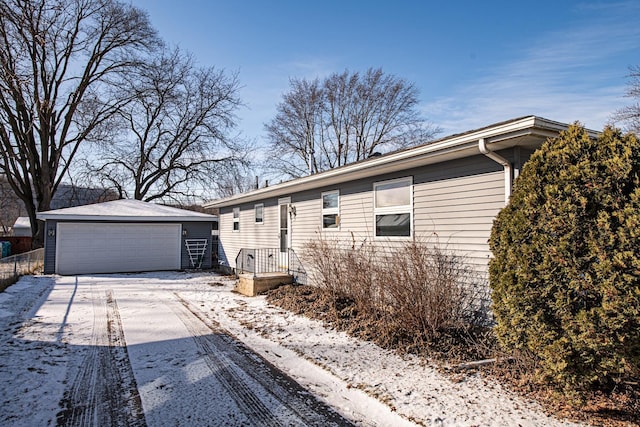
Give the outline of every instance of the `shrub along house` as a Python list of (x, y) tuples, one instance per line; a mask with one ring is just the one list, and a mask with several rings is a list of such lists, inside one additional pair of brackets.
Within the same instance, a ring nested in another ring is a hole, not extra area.
[(341, 241), (350, 247), (366, 242), (390, 247), (414, 239), (429, 239), (459, 253), (479, 272), (486, 274), (490, 254), (488, 240), (494, 218), (509, 199), (513, 183), (525, 161), (548, 138), (557, 136), (568, 125), (533, 116), (527, 116), (444, 138), (430, 143), (372, 158), (327, 171), (207, 203), (205, 207), (219, 209), (219, 258), (221, 264), (231, 269), (261, 273), (280, 269), (291, 273), (304, 282), (304, 256), (300, 256), (309, 240), (322, 238)]

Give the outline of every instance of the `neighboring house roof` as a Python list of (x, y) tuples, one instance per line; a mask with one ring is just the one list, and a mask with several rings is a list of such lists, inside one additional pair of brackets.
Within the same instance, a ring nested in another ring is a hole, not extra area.
[(119, 200), (41, 212), (37, 214), (37, 218), (43, 220), (72, 220), (115, 221), (156, 222), (178, 221), (182, 222), (217, 221), (217, 216), (171, 207), (135, 200), (124, 200)]
[(116, 192), (102, 188), (97, 188), (83, 187), (67, 184), (60, 184), (52, 198), (50, 205), (51, 210), (84, 205), (103, 201), (114, 200), (118, 198)]
[[(312, 175), (307, 176), (271, 186), (213, 201), (204, 204), (204, 208), (217, 208), (256, 201), (269, 197), (283, 196), (296, 192), (384, 174), (480, 154), (479, 140), (484, 140), (485, 145), (492, 151), (518, 146), (536, 149), (547, 138), (557, 136), (558, 132), (567, 129), (568, 125), (535, 116), (527, 116), (491, 125), (486, 127), (447, 137), (421, 145), (378, 156)], [(593, 137), (597, 136), (597, 132), (590, 131)]]
[(21, 229), (30, 229), (31, 227), (29, 217), (18, 217), (14, 223), (13, 226), (14, 231), (16, 228)]

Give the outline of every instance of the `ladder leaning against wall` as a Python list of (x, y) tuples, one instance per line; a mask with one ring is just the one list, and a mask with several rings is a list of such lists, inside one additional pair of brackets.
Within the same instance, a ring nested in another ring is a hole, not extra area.
[(185, 242), (191, 265), (191, 267), (196, 269), (200, 269), (206, 252), (207, 245), (208, 239), (186, 239)]

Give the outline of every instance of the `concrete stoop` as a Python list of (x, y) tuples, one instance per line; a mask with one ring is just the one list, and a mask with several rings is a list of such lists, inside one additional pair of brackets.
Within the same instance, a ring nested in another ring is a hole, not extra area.
[(246, 296), (255, 296), (265, 291), (277, 288), (279, 286), (293, 283), (293, 276), (286, 273), (279, 273), (262, 273), (255, 275), (252, 273), (243, 273), (239, 275), (239, 279), (235, 286), (234, 290)]

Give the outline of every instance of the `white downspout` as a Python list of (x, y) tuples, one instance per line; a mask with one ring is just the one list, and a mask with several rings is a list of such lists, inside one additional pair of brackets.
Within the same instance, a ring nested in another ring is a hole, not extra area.
[(508, 160), (494, 152), (490, 150), (487, 146), (484, 138), (478, 139), (478, 147), (480, 152), (484, 155), (491, 159), (500, 164), (504, 167), (504, 175), (505, 197), (505, 205), (508, 204), (512, 189), (512, 165)]

